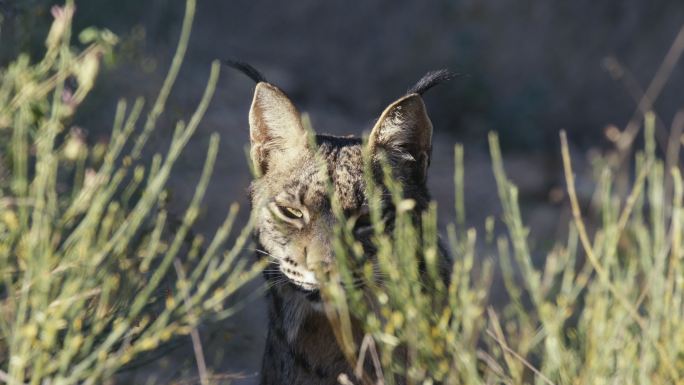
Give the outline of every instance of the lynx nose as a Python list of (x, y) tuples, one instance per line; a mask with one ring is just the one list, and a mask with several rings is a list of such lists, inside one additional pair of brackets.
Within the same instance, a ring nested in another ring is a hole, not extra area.
[(309, 270), (325, 273), (329, 272), (332, 264), (332, 250), (330, 244), (319, 237), (314, 237), (305, 250), (306, 265)]

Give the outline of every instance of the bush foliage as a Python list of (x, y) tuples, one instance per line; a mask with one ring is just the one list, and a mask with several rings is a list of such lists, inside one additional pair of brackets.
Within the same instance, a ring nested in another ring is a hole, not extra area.
[(184, 58), (196, 3), (188, 0), (180, 40), (169, 73), (155, 102), (143, 120), (144, 100), (138, 98), (132, 106), (123, 100), (118, 104), (109, 142), (89, 147), (78, 129), (70, 128), (71, 118), (94, 85), (102, 57), (111, 54), (117, 39), (109, 30), (85, 29), (79, 36), (83, 48), (71, 46), (71, 23), (75, 8), (72, 1), (52, 9), (54, 21), (46, 40), (45, 57), (33, 63), (25, 54), (0, 72), (0, 135), (2, 139), (2, 173), (0, 185), (0, 382), (15, 384), (100, 384), (142, 353), (151, 350), (175, 336), (192, 334), (202, 318), (228, 316), (232, 309), (224, 306), (225, 299), (260, 272), (257, 264), (252, 267), (236, 257), (249, 239), (249, 225), (237, 236), (232, 247), (225, 248), (238, 208), (232, 204), (222, 225), (207, 243), (191, 232), (216, 159), (219, 136), (213, 135), (196, 192), (181, 219), (174, 220), (166, 208), (166, 184), (175, 162), (197, 128), (213, 94), (220, 67), (215, 61), (203, 96), (190, 120), (177, 122), (167, 154), (155, 154), (148, 165), (142, 155), (148, 138), (156, 126)]
[[(454, 261), (448, 285), (438, 275), (438, 243), (436, 206), (422, 215), (422, 227), (418, 229), (409, 209), (413, 203), (402, 199), (400, 186), (387, 177), (383, 185), (388, 186), (399, 213), (387, 230), (375, 204), (379, 199), (371, 200), (379, 262), (376, 267), (364, 265), (361, 285), (353, 269), (362, 249), (351, 236), (352, 222), (338, 228), (337, 250), (341, 283), (328, 288), (329, 312), (351, 362), (356, 362), (357, 379), (342, 378), (341, 383), (372, 382), (373, 374), (381, 378), (378, 383), (394, 384), (401, 377), (414, 384), (680, 384), (684, 375), (684, 263), (682, 257), (682, 180), (678, 166), (666, 170), (665, 162), (657, 157), (654, 135), (655, 116), (648, 113), (645, 124), (645, 149), (635, 154), (634, 179), (629, 195), (616, 192), (616, 162), (596, 161), (599, 178), (592, 203), (599, 214), (590, 237), (579, 202), (565, 133), (561, 133), (562, 155), (573, 218), (566, 241), (557, 243), (548, 253), (542, 266), (536, 267), (518, 202), (518, 190), (506, 175), (496, 133), (489, 136), (493, 170), (503, 211), (501, 220), (507, 232), (497, 236), (493, 231), (495, 223), (490, 217), (484, 242), (478, 243), (476, 229), (464, 227), (463, 148), (456, 146), (456, 223), (448, 227), (448, 244)], [(509, 301), (499, 310), (487, 305), (488, 289), (494, 275), (492, 267), (498, 263)], [(355, 346), (350, 325), (360, 319), (366, 334), (361, 346)], [(368, 361), (375, 372), (368, 374)]]
[[(338, 258), (336, 277), (324, 289), (325, 306), (343, 349), (357, 369), (357, 378), (340, 377), (340, 383), (393, 383), (404, 377), (412, 384), (681, 384), (684, 371), (684, 265), (682, 258), (682, 181), (677, 162), (659, 160), (654, 141), (654, 117), (646, 116), (645, 147), (635, 157), (633, 182), (628, 194), (618, 193), (615, 164), (597, 161), (597, 188), (592, 204), (600, 215), (588, 226), (577, 196), (571, 160), (564, 134), (560, 140), (573, 219), (567, 237), (547, 253), (543, 266), (535, 265), (514, 184), (507, 178), (496, 134), (490, 134), (490, 147), (505, 232), (493, 231), (499, 221), (488, 220), (485, 236), (478, 240), (477, 230), (465, 226), (463, 146), (455, 150), (456, 222), (448, 227), (446, 242), (454, 263), (448, 281), (440, 277), (437, 208), (434, 204), (415, 222), (414, 203), (402, 197), (401, 186), (386, 169), (384, 186), (375, 186), (367, 169), (367, 179), (378, 260), (356, 271), (362, 248), (352, 237), (353, 223), (340, 219), (333, 242)], [(226, 248), (238, 207), (231, 205), (224, 223), (208, 242), (190, 232), (208, 184), (218, 148), (218, 136), (213, 135), (195, 195), (180, 220), (173, 221), (165, 206), (165, 187), (176, 160), (198, 126), (212, 96), (220, 67), (214, 62), (205, 92), (190, 120), (177, 122), (168, 152), (144, 158), (145, 143), (155, 129), (179, 71), (187, 47), (195, 6), (194, 0), (188, 0), (177, 51), (159, 95), (143, 119), (144, 101), (119, 102), (109, 143), (89, 146), (70, 122), (95, 83), (102, 58), (112, 53), (117, 38), (107, 30), (87, 29), (80, 34), (80, 47), (71, 45), (72, 0), (52, 10), (55, 19), (47, 37), (44, 58), (34, 62), (22, 55), (0, 72), (0, 368), (0, 382), (11, 384), (99, 384), (142, 354), (177, 336), (192, 334), (205, 316), (226, 317), (235, 309), (224, 306), (226, 298), (259, 273), (260, 266), (237, 258), (249, 239), (251, 221)], [(505, 306), (496, 309), (488, 305), (489, 288), (494, 276), (503, 280), (509, 300)], [(383, 188), (391, 194), (398, 213), (390, 224), (382, 220), (377, 202)], [(353, 323), (360, 323), (366, 335), (359, 346), (353, 339)]]

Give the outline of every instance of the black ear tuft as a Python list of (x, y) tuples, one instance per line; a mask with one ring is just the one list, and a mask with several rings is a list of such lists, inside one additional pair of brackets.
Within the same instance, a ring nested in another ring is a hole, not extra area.
[(224, 65), (230, 67), (239, 71), (247, 76), (251, 79), (256, 83), (264, 82), (268, 83), (264, 76), (257, 70), (249, 64), (238, 60), (227, 59), (223, 61)]
[(453, 73), (445, 69), (440, 69), (442, 70), (431, 71), (426, 74), (412, 87), (407, 91), (407, 94), (417, 94), (421, 95), (428, 90), (433, 87), (441, 83), (454, 79), (458, 74)]

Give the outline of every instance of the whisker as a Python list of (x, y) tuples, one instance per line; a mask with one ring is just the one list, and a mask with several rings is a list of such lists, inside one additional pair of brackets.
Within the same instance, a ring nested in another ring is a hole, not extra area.
[(273, 257), (272, 254), (269, 253), (263, 250), (256, 248), (254, 248), (253, 251), (255, 251), (264, 255), (268, 256)]

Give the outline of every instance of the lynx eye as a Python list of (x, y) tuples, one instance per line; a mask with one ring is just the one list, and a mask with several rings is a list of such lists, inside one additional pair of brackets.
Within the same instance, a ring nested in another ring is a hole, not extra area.
[(302, 211), (298, 209), (290, 207), (277, 205), (277, 207), (281, 214), (290, 219), (300, 219), (304, 216), (303, 215)]

